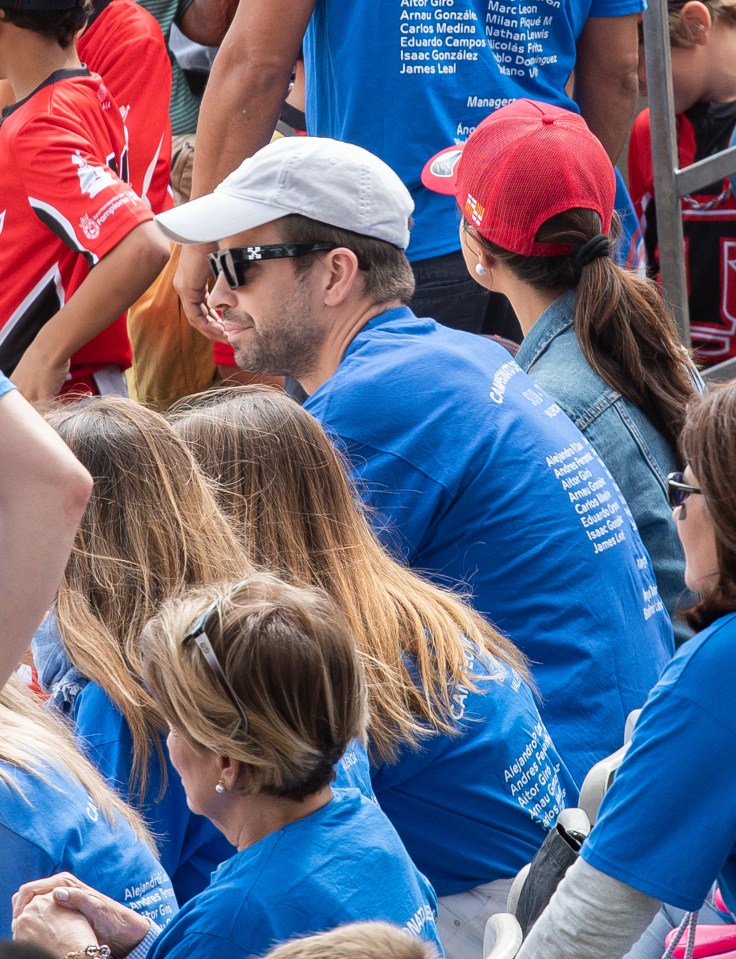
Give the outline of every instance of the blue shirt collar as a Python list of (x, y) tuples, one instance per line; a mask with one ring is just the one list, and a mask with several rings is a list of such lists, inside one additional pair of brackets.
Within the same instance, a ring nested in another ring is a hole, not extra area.
[(341, 362), (359, 347), (361, 337), (366, 331), (398, 321), (397, 327), (403, 332), (404, 324), (408, 322), (416, 322), (418, 318), (408, 306), (402, 306), (387, 310), (378, 314), (369, 320), (358, 332), (348, 346), (342, 358)]

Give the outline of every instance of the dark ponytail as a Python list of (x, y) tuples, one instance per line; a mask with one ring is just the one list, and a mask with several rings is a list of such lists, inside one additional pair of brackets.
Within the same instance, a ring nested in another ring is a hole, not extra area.
[(527, 257), (509, 252), (488, 241), (473, 230), (473, 237), (489, 254), (505, 263), (517, 278), (533, 287), (559, 293), (572, 288), (576, 289), (574, 329), (583, 354), (590, 365), (610, 386), (637, 406), (676, 450), (688, 403), (696, 390), (688, 368), (689, 360), (679, 338), (674, 322), (656, 289), (650, 281), (620, 267), (608, 256), (598, 256), (581, 265), (574, 254), (600, 232), (601, 224), (598, 214), (591, 210), (573, 209), (553, 217), (540, 227), (536, 239), (540, 241), (569, 244), (571, 252), (562, 256)]

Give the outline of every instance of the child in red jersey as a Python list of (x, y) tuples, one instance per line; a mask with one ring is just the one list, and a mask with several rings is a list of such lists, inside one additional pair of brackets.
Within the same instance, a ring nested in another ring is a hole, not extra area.
[[(670, 0), (668, 5), (673, 87), (677, 125), (679, 167), (684, 167), (724, 149), (732, 142), (736, 121), (736, 0)], [(696, 356), (705, 365), (712, 365), (736, 356), (736, 199), (731, 181), (728, 177), (682, 199), (683, 228), (685, 236), (691, 333)], [(634, 122), (629, 151), (629, 186), (642, 226), (650, 274), (654, 278), (659, 273), (658, 244), (651, 147), (649, 110), (643, 111)], [(645, 93), (644, 61), (640, 57), (640, 84)]]
[(147, 288), (166, 263), (170, 247), (152, 220), (151, 211), (127, 184), (127, 136), (119, 110), (100, 78), (81, 65), (73, 42), (91, 11), (90, 0), (0, 0), (0, 74), (9, 80), (17, 102), (4, 110), (0, 127), (0, 321), (0, 367), (30, 400), (41, 400), (70, 389), (91, 393), (114, 391), (130, 361), (130, 347), (125, 326), (125, 310)]

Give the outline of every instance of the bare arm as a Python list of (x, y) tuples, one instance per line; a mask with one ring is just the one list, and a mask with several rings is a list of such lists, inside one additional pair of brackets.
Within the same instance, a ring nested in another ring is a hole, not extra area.
[(222, 42), (233, 19), (238, 5), (238, 0), (194, 0), (181, 17), (177, 19), (177, 25), (185, 36), (197, 43), (207, 46), (219, 46)]
[(153, 221), (139, 224), (95, 266), (63, 308), (44, 325), (19, 362), (11, 378), (30, 403), (55, 396), (63, 384), (71, 356), (124, 312), (150, 285), (166, 264), (170, 253), (170, 244)]
[[(268, 142), (276, 125), (295, 61), (316, 0), (240, 0), (235, 16), (215, 59), (201, 107), (193, 169), (192, 198), (211, 192), (238, 165)], [(189, 322), (206, 335), (212, 335), (201, 309), (208, 272), (204, 247), (184, 248), (175, 284)]]
[(637, 67), (638, 57), (637, 14), (615, 17), (592, 17), (587, 20), (578, 41), (574, 86), (574, 96), (583, 117), (594, 134), (600, 139), (612, 162), (616, 163), (623, 148), (633, 120), (638, 93)]
[(58, 436), (15, 390), (0, 398), (0, 542), (3, 548), (0, 563), (0, 622), (2, 626), (2, 642), (0, 646), (0, 685), (6, 681), (52, 602), (68, 558), (78, 523), (83, 513), (92, 488), (91, 478)]

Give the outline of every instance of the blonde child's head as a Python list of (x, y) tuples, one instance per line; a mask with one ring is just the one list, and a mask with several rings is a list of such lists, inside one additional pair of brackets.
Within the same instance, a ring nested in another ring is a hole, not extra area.
[(382, 922), (365, 922), (349, 924), (324, 933), (290, 941), (279, 946), (267, 954), (266, 959), (435, 959), (436, 954), (430, 945), (410, 935), (404, 929)]

